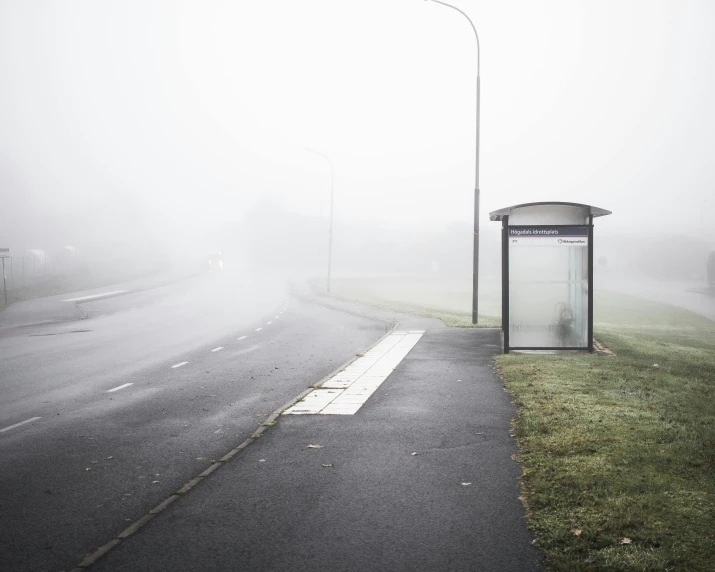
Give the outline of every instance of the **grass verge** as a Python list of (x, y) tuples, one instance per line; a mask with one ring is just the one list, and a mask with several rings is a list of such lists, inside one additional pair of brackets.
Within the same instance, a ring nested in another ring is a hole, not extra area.
[[(475, 326), (471, 321), (471, 306), (472, 302), (471, 277), (427, 277), (387, 277), (340, 279), (334, 279), (331, 295), (336, 298), (425, 317), (443, 320), (446, 325), (456, 327), (501, 327), (500, 313), (501, 309), (500, 291), (493, 286), (480, 291), (480, 304), (479, 323)], [(322, 283), (315, 281), (309, 283), (318, 291), (322, 289)]]
[(514, 424), (524, 471), (522, 481), (530, 528), (536, 535), (535, 545), (545, 553), (549, 570), (676, 570), (713, 571), (715, 560), (715, 323), (688, 312), (660, 304), (615, 298), (595, 336), (618, 354), (616, 358), (582, 354), (549, 356), (508, 354), (497, 358), (497, 366), (521, 411)]

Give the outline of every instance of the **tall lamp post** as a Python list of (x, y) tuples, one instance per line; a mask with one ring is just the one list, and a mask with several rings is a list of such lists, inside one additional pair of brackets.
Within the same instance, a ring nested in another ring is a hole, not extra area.
[(307, 151), (314, 153), (324, 158), (330, 163), (331, 169), (331, 183), (330, 206), (329, 238), (328, 251), (328, 262), (327, 285), (327, 292), (330, 293), (331, 266), (332, 254), (332, 240), (333, 218), (333, 206), (334, 184), (334, 166), (332, 162), (328, 157), (321, 153), (307, 147), (306, 148)]
[(479, 211), (480, 203), (479, 170), (480, 128), (480, 47), (478, 34), (476, 28), (467, 14), (460, 9), (452, 5), (440, 0), (430, 0), (432, 1), (454, 9), (463, 15), (469, 22), (474, 32), (477, 43), (477, 72), (476, 95), (476, 150), (475, 173), (474, 206), (473, 256), (473, 278), (472, 323), (477, 325), (478, 321), (478, 299), (479, 249)]

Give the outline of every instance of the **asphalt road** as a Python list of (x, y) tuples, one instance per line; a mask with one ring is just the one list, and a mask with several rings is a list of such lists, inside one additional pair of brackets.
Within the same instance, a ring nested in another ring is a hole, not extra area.
[(0, 341), (0, 570), (25, 571), (68, 570), (140, 517), (253, 433), (269, 414), (377, 340), (387, 329), (383, 322), (290, 298), (280, 281), (268, 278), (247, 282), (239, 277), (206, 275), (172, 285), (79, 304), (87, 319), (2, 331)]

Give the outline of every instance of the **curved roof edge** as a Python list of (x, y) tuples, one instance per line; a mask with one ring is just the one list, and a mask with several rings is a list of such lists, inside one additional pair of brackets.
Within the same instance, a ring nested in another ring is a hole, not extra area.
[(571, 206), (585, 208), (589, 209), (589, 214), (595, 217), (604, 216), (612, 214), (611, 211), (590, 205), (578, 203), (555, 201), (545, 201), (539, 202), (526, 203), (515, 205), (494, 211), (489, 214), (491, 221), (502, 221), (504, 216), (509, 216), (514, 209), (525, 207), (548, 205)]

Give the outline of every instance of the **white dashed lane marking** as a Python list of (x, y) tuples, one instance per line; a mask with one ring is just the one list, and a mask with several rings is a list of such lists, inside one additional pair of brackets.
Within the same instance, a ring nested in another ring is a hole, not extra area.
[(221, 350), (225, 348), (221, 346), (216, 348), (215, 348), (210, 351), (212, 352), (216, 352)]
[(178, 368), (183, 366), (189, 363), (190, 362), (184, 361), (171, 366), (171, 368)]
[(114, 388), (107, 390), (107, 392), (114, 392), (130, 386), (134, 384), (132, 383), (126, 383)]
[(379, 343), (322, 384), (321, 388), (313, 391), (297, 403), (286, 410), (283, 414), (326, 414), (349, 415), (355, 414), (418, 342), (425, 331), (397, 331), (390, 334)]
[(35, 421), (41, 419), (41, 417), (34, 417), (4, 428), (0, 429), (0, 433), (2, 433)]

